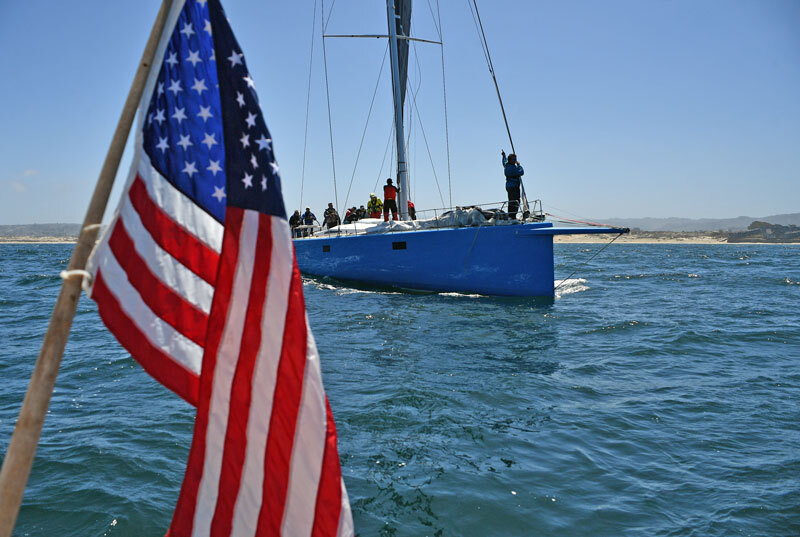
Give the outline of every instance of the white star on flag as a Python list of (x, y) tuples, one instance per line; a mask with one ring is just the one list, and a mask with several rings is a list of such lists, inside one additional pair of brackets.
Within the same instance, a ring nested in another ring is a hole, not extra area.
[(195, 162), (190, 162), (186, 161), (184, 169), (182, 171), (187, 174), (191, 177), (193, 174), (199, 172), (196, 168)]
[(226, 195), (224, 191), (224, 188), (219, 188), (221, 187), (214, 186), (214, 193), (211, 195), (214, 197), (220, 202), (222, 202), (222, 199), (227, 196)]
[(205, 133), (205, 135), (204, 140), (200, 143), (206, 144), (209, 150), (210, 150), (212, 146), (217, 144), (218, 143), (215, 139), (215, 133), (209, 134), (210, 133)]
[(199, 55), (199, 50), (197, 51), (191, 51), (190, 49), (189, 56), (185, 60), (191, 63), (192, 63), (193, 67), (195, 67), (197, 63), (202, 61)]
[(198, 94), (202, 95), (202, 91), (206, 90), (208, 89), (205, 84), (205, 80), (203, 79), (197, 80), (199, 79), (195, 78), (194, 81), (192, 88), (193, 89), (198, 92)]
[(251, 160), (250, 161), (253, 168), (253, 169), (257, 169), (258, 167), (258, 165), (256, 157), (253, 153), (251, 156)]
[(157, 86), (157, 96), (161, 97), (160, 96), (164, 93), (164, 84), (161, 82), (159, 82)]
[(171, 117), (178, 121), (179, 125), (180, 124), (182, 120), (188, 118), (185, 114), (185, 108), (176, 108), (175, 112)]
[(247, 117), (245, 121), (249, 128), (250, 127), (254, 127), (257, 116), (251, 112), (249, 112)]
[(244, 106), (245, 104), (244, 97), (242, 93), (241, 92), (237, 92), (237, 97), (236, 102), (239, 104), (240, 108)]
[(199, 117), (203, 118), (204, 122), (208, 120), (209, 118), (213, 117), (213, 115), (210, 111), (211, 106), (205, 107), (201, 105), (200, 108), (200, 112), (196, 115)]
[(243, 55), (241, 54), (237, 54), (235, 50), (234, 49), (231, 56), (227, 58), (231, 63), (231, 67), (232, 67), (238, 64), (238, 65), (242, 65), (242, 59)]
[(165, 62), (166, 63), (172, 67), (178, 63), (177, 57), (177, 53), (173, 52), (171, 52)]
[(210, 164), (206, 169), (212, 172), (212, 173), (215, 177), (217, 172), (222, 171), (222, 169), (220, 166), (220, 161), (218, 161), (210, 160)]
[(157, 109), (156, 112), (157, 113), (153, 116), (153, 120), (158, 121), (159, 125), (165, 120), (165, 110), (161, 109)]
[(256, 140), (256, 144), (258, 145), (260, 150), (271, 149), (271, 139), (266, 138), (263, 134), (262, 134), (260, 139)]
[(190, 22), (189, 24), (184, 25), (180, 33), (182, 33), (186, 35), (187, 40), (195, 33)]
[(250, 135), (244, 134), (240, 140), (243, 146), (243, 148), (247, 147), (250, 145), (249, 136)]
[(250, 76), (249, 74), (244, 77), (243, 76), (243, 80), (247, 83), (248, 87), (255, 88), (254, 81)]
[(169, 139), (166, 137), (162, 137), (164, 138), (159, 137), (159, 142), (156, 146), (156, 148), (160, 149), (163, 154), (168, 148), (169, 150), (169, 145), (167, 141)]
[(246, 189), (252, 187), (252, 182), (253, 176), (245, 172), (245, 174), (242, 180), (243, 183)]
[(267, 189), (267, 181), (266, 177), (262, 175), (261, 186), (263, 191)]
[(270, 166), (272, 167), (273, 174), (277, 175), (279, 171), (279, 167), (276, 162), (272, 161), (274, 162), (270, 162)]
[(182, 90), (179, 78), (175, 80), (172, 80), (169, 87), (168, 88), (169, 91), (173, 91), (174, 95), (182, 91)]
[(212, 35), (212, 29), (211, 25), (210, 20), (206, 20), (205, 22), (204, 31), (205, 31), (210, 35), (208, 36)]
[(192, 146), (193, 144), (190, 140), (190, 136), (188, 135), (181, 135), (178, 144), (182, 147), (184, 151), (186, 150), (188, 146)]

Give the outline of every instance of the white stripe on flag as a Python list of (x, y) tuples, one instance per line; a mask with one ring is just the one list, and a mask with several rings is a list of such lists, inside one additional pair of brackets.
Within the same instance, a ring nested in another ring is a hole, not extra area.
[(120, 213), (120, 218), (129, 236), (133, 240), (135, 249), (143, 259), (154, 276), (180, 296), (187, 302), (194, 305), (205, 313), (209, 313), (213, 296), (214, 288), (195, 274), (158, 246), (142, 223), (139, 215), (131, 203), (129, 197), (125, 196)]
[[(210, 401), (205, 453), (202, 476), (198, 491), (193, 526), (193, 536), (202, 537), (208, 536), (217, 501), (225, 439), (229, 413), (231, 388), (239, 354), (247, 307), (229, 308), (217, 355)], [(252, 211), (244, 211), (237, 261), (230, 304), (246, 305), (249, 301), (259, 223), (259, 213)]]
[(254, 369), (252, 383), (252, 397), (248, 417), (246, 450), (239, 492), (235, 504), (231, 535), (235, 537), (250, 537), (255, 535), (263, 495), (264, 459), (278, 366), (281, 355), (293, 264), (292, 244), (288, 239), (288, 223), (283, 219), (271, 216), (272, 247), (266, 297), (261, 320), (261, 339)]
[(354, 534), (354, 527), (349, 499), (343, 479), (341, 481), (341, 491), (342, 507), (339, 519), (339, 526), (337, 536), (346, 537), (352, 537)]
[(316, 501), (310, 500), (317, 497), (324, 453), (327, 425), (324, 390), (322, 385), (317, 348), (306, 317), (307, 337), (307, 351), (302, 396), (298, 416), (288, 484), (287, 499), (282, 527), (282, 534), (290, 535), (310, 535), (314, 524)]
[(127, 317), (133, 322), (152, 344), (173, 358), (175, 362), (198, 376), (201, 368), (203, 349), (198, 345), (184, 336), (155, 314), (145, 303), (138, 292), (130, 283), (125, 272), (116, 260), (107, 243), (100, 246), (105, 251), (96, 251), (93, 257), (98, 264), (96, 268), (101, 272), (109, 290), (117, 299), (121, 308)]
[(147, 188), (150, 197), (170, 218), (211, 248), (219, 253), (221, 249), (224, 226), (216, 220), (170, 183), (153, 167), (148, 156), (140, 145), (139, 174)]

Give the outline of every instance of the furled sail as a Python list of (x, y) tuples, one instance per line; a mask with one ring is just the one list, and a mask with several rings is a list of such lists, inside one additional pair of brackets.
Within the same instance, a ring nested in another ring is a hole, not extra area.
[[(412, 0), (394, 0), (396, 31), (398, 36), (410, 36), (411, 17), (412, 7)], [(405, 39), (398, 39), (398, 57), (401, 98), (401, 111), (404, 106), (407, 82), (409, 51), (409, 42)]]

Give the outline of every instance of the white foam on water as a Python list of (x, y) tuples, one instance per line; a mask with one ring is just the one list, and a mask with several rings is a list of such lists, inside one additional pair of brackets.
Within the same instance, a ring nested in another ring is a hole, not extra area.
[(584, 291), (589, 289), (589, 285), (586, 285), (587, 280), (582, 278), (572, 278), (564, 280), (554, 280), (554, 287), (557, 287), (555, 294), (555, 298), (560, 298), (565, 295)]
[(338, 295), (361, 294), (377, 294), (390, 295), (403, 294), (402, 292), (396, 291), (374, 290), (360, 289), (336, 285), (309, 278), (303, 278), (303, 286), (313, 286), (317, 289), (322, 290), (334, 291)]
[(440, 296), (447, 297), (474, 298), (481, 298), (485, 295), (477, 294), (470, 294), (454, 292), (440, 292), (442, 293), (436, 293)]

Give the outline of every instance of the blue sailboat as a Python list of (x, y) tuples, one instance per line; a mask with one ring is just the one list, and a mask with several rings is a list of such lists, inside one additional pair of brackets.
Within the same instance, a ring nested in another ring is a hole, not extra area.
[(556, 235), (579, 234), (622, 234), (629, 230), (605, 226), (559, 227), (545, 221), (540, 202), (537, 210), (530, 211), (523, 193), (521, 218), (487, 207), (454, 208), (448, 211), (436, 212), (431, 219), (411, 220), (408, 209), (408, 185), (403, 116), (408, 57), (408, 42), (416, 39), (409, 35), (412, 0), (387, 0), (388, 35), (381, 36), (389, 39), (395, 118), (399, 222), (384, 223), (376, 219), (341, 225), (294, 240), (297, 262), (302, 273), (318, 277), (330, 277), (346, 282), (412, 290), (477, 294), (500, 296), (554, 297), (554, 271), (553, 240)]

